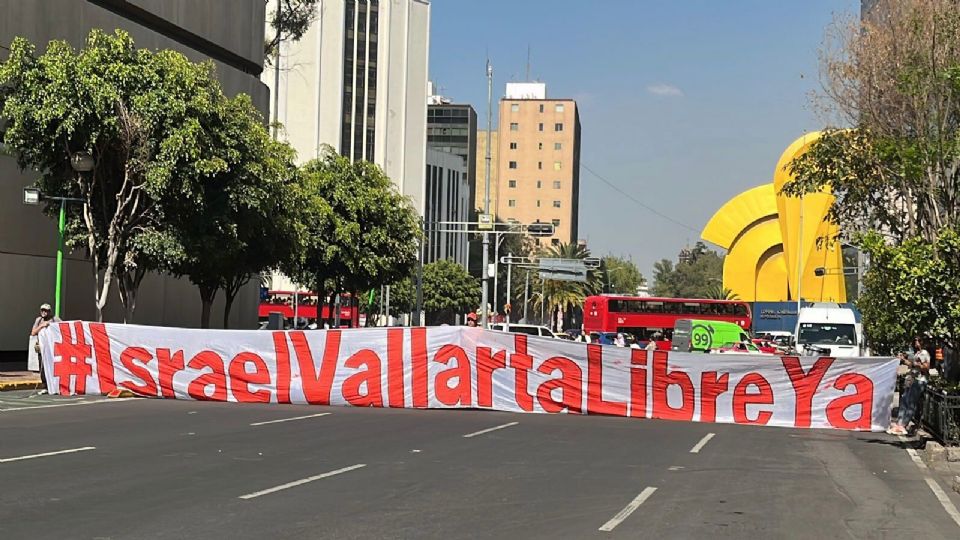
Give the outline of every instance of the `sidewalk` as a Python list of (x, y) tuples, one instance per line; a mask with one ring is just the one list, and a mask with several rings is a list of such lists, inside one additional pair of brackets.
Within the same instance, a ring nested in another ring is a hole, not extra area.
[(38, 373), (27, 371), (12, 371), (8, 372), (0, 372), (0, 392), (4, 391), (39, 388), (41, 381)]

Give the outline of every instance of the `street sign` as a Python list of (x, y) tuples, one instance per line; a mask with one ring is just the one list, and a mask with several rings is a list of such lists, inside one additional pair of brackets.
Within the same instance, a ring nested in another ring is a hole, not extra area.
[(550, 280), (585, 282), (587, 281), (587, 268), (582, 259), (541, 258), (539, 261), (539, 275), (541, 279)]
[(554, 227), (552, 223), (545, 223), (535, 222), (526, 226), (527, 233), (535, 237), (548, 237), (554, 235)]
[(533, 262), (533, 259), (528, 257), (516, 256), (503, 256), (499, 259), (501, 264), (528, 264)]
[(493, 216), (490, 214), (480, 214), (478, 217), (478, 230), (492, 230), (494, 223)]
[(585, 265), (589, 268), (599, 268), (601, 264), (601, 259), (596, 257), (588, 257), (583, 260)]

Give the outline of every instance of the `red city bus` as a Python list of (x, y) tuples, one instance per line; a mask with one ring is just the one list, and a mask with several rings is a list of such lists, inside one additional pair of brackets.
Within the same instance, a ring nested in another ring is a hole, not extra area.
[(669, 349), (669, 343), (677, 319), (702, 319), (736, 323), (742, 328), (749, 331), (752, 322), (749, 304), (742, 301), (622, 296), (618, 295), (588, 296), (585, 301), (583, 316), (584, 332), (621, 332), (631, 334), (639, 341), (646, 341), (657, 332), (663, 336), (662, 340), (657, 342), (658, 348)]
[[(281, 313), (285, 319), (293, 320), (294, 314), (294, 294), (296, 294), (297, 306), (297, 317), (313, 322), (317, 322), (318, 314), (318, 299), (316, 293), (305, 291), (298, 292), (288, 291), (266, 291), (262, 296), (258, 311), (258, 315), (261, 322), (268, 320), (270, 313)], [(359, 326), (359, 311), (355, 304), (354, 300), (349, 294), (341, 294), (340, 319), (340, 326), (355, 328)], [(328, 304), (324, 303), (320, 308), (321, 319), (328, 320), (330, 311)], [(322, 327), (322, 320), (317, 323)]]

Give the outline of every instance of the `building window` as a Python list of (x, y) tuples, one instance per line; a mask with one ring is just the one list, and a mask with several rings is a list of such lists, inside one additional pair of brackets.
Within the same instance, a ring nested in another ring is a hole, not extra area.
[(541, 104), (539, 106), (539, 112), (542, 113), (544, 112), (544, 106), (545, 105)]
[(559, 103), (555, 105), (555, 112), (558, 113), (563, 113), (564, 111), (564, 105)]
[(561, 170), (562, 166), (560, 161), (555, 161), (554, 164), (554, 170), (558, 170), (557, 171)]
[(518, 131), (519, 129), (518, 123), (517, 123), (513, 122), (515, 123), (510, 123), (510, 130), (513, 131)]
[(554, 128), (556, 132), (562, 132), (563, 130), (563, 123), (555, 123), (555, 124)]
[(542, 132), (543, 130), (544, 132), (544, 125), (543, 123), (539, 123), (538, 126), (538, 130)]
[(542, 167), (543, 165), (541, 160), (539, 163), (538, 161), (538, 169), (542, 170)]
[(538, 144), (538, 149), (541, 150), (543, 149), (543, 143), (541, 142), (539, 143)]
[(558, 142), (554, 143), (554, 149), (560, 151), (558, 150), (562, 150), (562, 143)]
[(561, 208), (561, 201), (557, 200), (554, 200), (553, 203), (553, 207), (556, 208)]
[(536, 184), (537, 189), (540, 189), (542, 184), (542, 181), (538, 180)]
[(554, 227), (559, 227), (562, 220), (554, 218), (556, 219), (552, 219), (552, 223)]
[(561, 187), (561, 182), (558, 180), (554, 181), (553, 182), (553, 188), (556, 189), (560, 189)]
[(519, 104), (515, 103), (513, 104), (511, 104), (511, 112), (519, 112)]
[(515, 180), (509, 180), (508, 183), (508, 187), (511, 188), (516, 188), (517, 186), (517, 181)]
[(538, 200), (536, 202), (536, 207), (541, 207), (541, 202), (542, 201)]
[(517, 200), (512, 199), (508, 200), (508, 207), (516, 207), (516, 201)]
[(554, 238), (552, 239), (551, 240), (551, 245), (555, 246), (559, 246), (561, 242), (560, 239)]
[(515, 150), (519, 147), (518, 146), (516, 142), (511, 142), (510, 144), (510, 148), (511, 150)]
[(511, 169), (517, 169), (517, 162), (515, 161), (509, 161), (508, 167)]

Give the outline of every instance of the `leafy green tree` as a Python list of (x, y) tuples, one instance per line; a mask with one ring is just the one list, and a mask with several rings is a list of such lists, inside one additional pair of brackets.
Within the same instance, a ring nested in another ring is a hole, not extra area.
[(871, 261), (864, 278), (865, 291), (857, 303), (863, 313), (865, 331), (873, 349), (889, 352), (920, 333), (943, 337), (958, 333), (955, 300), (960, 289), (955, 242), (960, 226), (960, 11), (954, 0), (903, 0), (879, 2), (865, 20), (838, 20), (829, 31), (821, 64), (824, 91), (818, 102), (847, 129), (827, 129), (808, 151), (788, 165), (796, 179), (784, 186), (784, 192), (795, 196), (828, 188), (837, 197), (827, 218), (841, 226), (841, 241), (849, 242), (869, 253)]
[(711, 294), (722, 281), (723, 259), (717, 252), (699, 246), (687, 251), (685, 259), (675, 265), (669, 259), (664, 259), (654, 264), (654, 283), (651, 291), (655, 296), (683, 298), (709, 298)]
[(645, 279), (636, 264), (631, 260), (614, 256), (608, 256), (603, 258), (602, 262), (603, 266), (603, 273), (606, 279), (605, 292), (632, 295), (636, 294), (638, 289), (645, 283)]
[[(217, 109), (224, 97), (213, 75), (213, 63), (196, 64), (174, 51), (153, 52), (136, 48), (130, 36), (121, 30), (109, 35), (95, 29), (91, 32), (83, 49), (76, 51), (64, 41), (51, 41), (45, 53), (37, 57), (34, 46), (19, 37), (12, 42), (7, 60), (0, 65), (0, 115), (3, 121), (3, 142), (16, 156), (21, 168), (39, 171), (38, 185), (47, 195), (83, 198), (84, 204), (71, 209), (67, 238), (70, 246), (85, 246), (93, 264), (95, 309), (99, 321), (117, 273), (132, 273), (125, 282), (125, 303), (134, 297), (139, 280), (154, 263), (176, 253), (165, 252), (173, 244), (160, 240), (158, 203), (170, 194), (191, 194), (191, 179), (211, 176), (223, 170), (227, 163), (209, 154), (207, 127), (218, 122)], [(70, 158), (81, 151), (92, 155), (95, 165), (90, 173), (74, 173)], [(152, 256), (140, 258), (140, 254), (153, 249)]]
[[(415, 308), (415, 278), (408, 277), (400, 280), (390, 285), (389, 299), (390, 303), (389, 316), (399, 317), (412, 312)], [(361, 311), (368, 315), (368, 325), (373, 317), (383, 315), (386, 305), (381, 306), (383, 300), (380, 288), (374, 288), (369, 292), (373, 292), (371, 302), (369, 293), (361, 298)]]
[(739, 300), (741, 297), (732, 290), (719, 284), (716, 284), (708, 290), (704, 298), (718, 300)]
[(458, 263), (448, 260), (440, 260), (423, 266), (423, 300), (428, 324), (434, 325), (444, 323), (453, 324), (456, 314), (467, 312), (476, 309), (480, 302), (481, 293), (479, 281), (473, 277)]
[(320, 159), (310, 161), (300, 169), (309, 193), (313, 193), (305, 204), (311, 230), (304, 251), (304, 256), (292, 274), (297, 280), (319, 291), (332, 293), (367, 291), (382, 284), (394, 283), (412, 274), (418, 255), (420, 232), (419, 217), (407, 198), (399, 194), (391, 181), (376, 165), (364, 161), (352, 162), (327, 147)]

